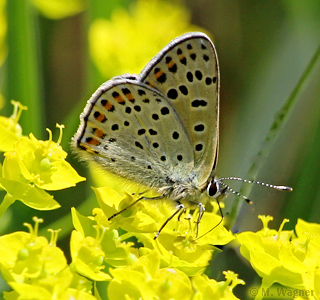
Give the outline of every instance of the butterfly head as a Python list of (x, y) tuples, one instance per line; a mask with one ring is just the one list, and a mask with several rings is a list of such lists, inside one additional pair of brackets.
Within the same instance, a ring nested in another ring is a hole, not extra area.
[(206, 192), (209, 197), (214, 199), (217, 198), (221, 199), (228, 195), (228, 186), (224, 185), (220, 179), (214, 178), (209, 182), (208, 186), (207, 184)]

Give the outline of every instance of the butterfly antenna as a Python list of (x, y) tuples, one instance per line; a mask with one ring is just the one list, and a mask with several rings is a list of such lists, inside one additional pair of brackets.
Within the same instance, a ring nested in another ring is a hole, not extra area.
[[(232, 193), (244, 199), (248, 204), (252, 204), (252, 201), (243, 195), (233, 189), (225, 183), (224, 184), (223, 180), (235, 180), (240, 181), (251, 184), (256, 184), (276, 189), (279, 190), (290, 191), (294, 190), (291, 187), (279, 185), (275, 185), (257, 181), (253, 180), (248, 180), (236, 177), (224, 177), (226, 178), (221, 178), (219, 179), (219, 183)], [(216, 225), (208, 231), (196, 239), (197, 240), (201, 238), (213, 230), (222, 223), (223, 219), (223, 214), (218, 198), (214, 198), (217, 202), (219, 208), (220, 216), (221, 214), (221, 219), (217, 225)]]
[[(275, 185), (266, 183), (253, 180), (248, 180), (236, 177), (224, 177), (226, 178), (222, 178), (218, 179), (221, 181), (226, 180), (235, 180), (240, 181), (251, 184), (256, 184), (268, 187), (275, 189), (280, 190), (292, 191), (293, 189), (291, 187), (279, 185)], [(224, 185), (225, 185), (222, 181), (221, 183)]]
[[(244, 199), (248, 204), (252, 204), (252, 201), (245, 196), (234, 190), (229, 186), (223, 182), (221, 180), (225, 179), (227, 178), (222, 178), (224, 179), (220, 179), (220, 185), (221, 184), (229, 191), (234, 194)], [(229, 179), (232, 177), (228, 178)], [(240, 177), (239, 179), (241, 179)]]

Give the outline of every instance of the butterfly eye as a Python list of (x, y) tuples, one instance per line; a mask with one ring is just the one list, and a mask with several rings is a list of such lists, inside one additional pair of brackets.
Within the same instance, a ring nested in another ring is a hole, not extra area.
[(214, 197), (218, 196), (219, 192), (220, 194), (219, 182), (214, 179), (208, 184), (207, 191), (207, 193), (209, 197)]

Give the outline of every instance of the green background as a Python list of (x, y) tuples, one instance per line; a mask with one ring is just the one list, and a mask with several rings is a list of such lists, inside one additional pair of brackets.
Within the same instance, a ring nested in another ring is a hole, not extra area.
[[(192, 23), (201, 27), (212, 36), (218, 53), (221, 75), (221, 107), (219, 160), (217, 174), (222, 177), (233, 176), (245, 178), (270, 128), (276, 114), (289, 97), (320, 44), (320, 2), (316, 0), (276, 0), (213, 1), (207, 0), (195, 1), (172, 1), (186, 7), (190, 11)], [(135, 1), (83, 1), (85, 7), (81, 12), (64, 18), (54, 19), (46, 18), (31, 2), (11, 0), (5, 6), (7, 32), (5, 44), (8, 50), (6, 60), (0, 67), (0, 91), (6, 100), (1, 114), (9, 116), (13, 110), (8, 100), (14, 99), (29, 107), (28, 111), (24, 112), (20, 122), (26, 135), (32, 132), (40, 139), (47, 139), (46, 127), (52, 129), (57, 140), (58, 130), (54, 130), (56, 122), (66, 124), (62, 145), (67, 151), (69, 142), (79, 123), (79, 114), (94, 91), (105, 79), (91, 63), (88, 47), (88, 29), (91, 22), (98, 17), (109, 19), (115, 8), (121, 6), (128, 9)], [(308, 75), (303, 87), (295, 98), (294, 106), (286, 115), (286, 120), (259, 172), (257, 180), (269, 183), (294, 187), (292, 194), (254, 185), (249, 197), (254, 205), (242, 204), (233, 232), (249, 230), (253, 231), (261, 229), (261, 222), (257, 218), (258, 214), (272, 215), (276, 219), (269, 225), (276, 229), (284, 218), (291, 219), (284, 229), (293, 229), (298, 218), (319, 223), (320, 197), (320, 67), (319, 62)], [(78, 187), (53, 193), (63, 207), (57, 211), (37, 213), (17, 202), (6, 213), (1, 220), (0, 229), (2, 234), (24, 229), (22, 222), (30, 222), (33, 215), (44, 218), (47, 226), (69, 213), (72, 206), (77, 206), (93, 194), (87, 183), (80, 183)], [(246, 286), (236, 288), (235, 294), (242, 299), (247, 287), (259, 281), (254, 272), (241, 261), (233, 248), (227, 248), (212, 263), (208, 272), (213, 279), (222, 280), (222, 270), (231, 269), (247, 282)], [(82, 176), (86, 176), (86, 167), (77, 163), (70, 154), (68, 158)], [(93, 201), (81, 207), (83, 214), (89, 215), (97, 202)], [(225, 216), (230, 210), (235, 196), (230, 195), (226, 201)], [(68, 231), (58, 245), (67, 249)], [(239, 190), (240, 184), (231, 181), (232, 189)], [(146, 22), (146, 30), (153, 31)], [(71, 219), (65, 221), (71, 226)], [(124, 62), (131, 57), (123, 57)], [(56, 223), (54, 228), (60, 228)]]

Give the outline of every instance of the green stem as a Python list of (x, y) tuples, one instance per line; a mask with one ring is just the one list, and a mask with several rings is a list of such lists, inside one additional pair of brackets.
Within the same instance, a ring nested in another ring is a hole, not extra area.
[(25, 134), (32, 132), (35, 136), (39, 137), (43, 127), (42, 124), (44, 118), (40, 94), (41, 80), (40, 81), (39, 68), (40, 62), (38, 50), (37, 27), (37, 21), (31, 1), (7, 1), (7, 10), (8, 32), (7, 36), (8, 52), (7, 62), (6, 95), (7, 100), (13, 99), (28, 107), (29, 111), (23, 114), (19, 122), (24, 130)]
[(7, 194), (6, 194), (1, 204), (0, 205), (0, 219), (4, 213), (9, 207), (10, 205), (14, 203), (17, 199), (12, 196), (13, 195)]
[[(320, 45), (311, 59), (308, 65), (294, 89), (289, 97), (285, 103), (275, 116), (274, 120), (256, 156), (252, 165), (247, 174), (246, 178), (249, 179), (254, 180), (259, 172), (274, 143), (294, 106), (298, 100), (301, 93), (305, 87), (307, 83), (307, 79), (309, 79), (313, 71), (320, 60)], [(237, 196), (230, 211), (227, 227), (232, 228), (237, 216), (243, 202), (243, 199)], [(252, 185), (245, 184), (240, 188), (240, 193), (244, 195), (248, 195), (251, 191)]]

